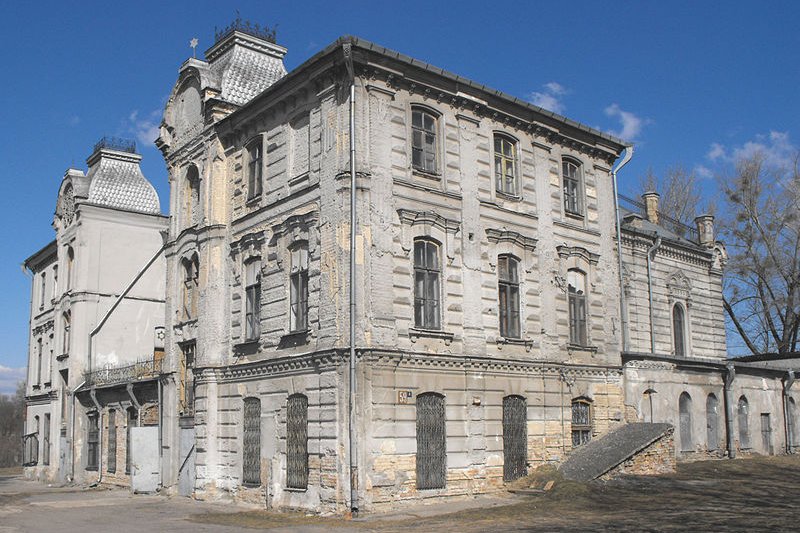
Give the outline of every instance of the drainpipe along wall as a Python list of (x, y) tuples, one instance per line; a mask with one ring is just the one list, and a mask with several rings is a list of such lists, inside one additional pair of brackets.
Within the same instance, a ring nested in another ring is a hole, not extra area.
[(732, 388), (735, 375), (735, 366), (730, 362), (726, 367), (726, 371), (724, 375), (724, 389), (725, 411), (726, 439), (726, 445), (728, 452), (728, 457), (732, 459), (736, 456), (734, 445), (733, 422), (733, 407)]
[(651, 264), (654, 259), (654, 256), (661, 244), (661, 238), (659, 235), (652, 246), (647, 250), (647, 268), (648, 290), (649, 316), (651, 353), (655, 353), (655, 346), (653, 308), (653, 294), (651, 270)]
[(622, 160), (616, 168), (612, 168), (612, 178), (616, 223), (616, 229), (618, 260), (619, 294), (620, 317), (622, 333), (622, 351), (625, 352), (629, 350), (629, 338), (626, 303), (624, 291), (623, 266), (622, 253), (621, 230), (621, 221), (619, 205), (617, 174), (633, 157), (634, 149), (634, 145), (628, 145), (625, 150), (625, 154)]
[(795, 374), (793, 370), (788, 370), (785, 378), (783, 381), (783, 402), (784, 424), (786, 443), (785, 449), (787, 454), (792, 452), (792, 445), (795, 439), (794, 434), (797, 429), (789, 418), (795, 415), (789, 409), (789, 394), (792, 386), (795, 380)]

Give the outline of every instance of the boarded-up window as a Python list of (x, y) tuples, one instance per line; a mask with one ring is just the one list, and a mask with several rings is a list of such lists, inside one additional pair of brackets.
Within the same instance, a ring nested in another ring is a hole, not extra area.
[(769, 413), (761, 413), (760, 417), (761, 423), (762, 447), (764, 453), (770, 455), (774, 453), (772, 445), (772, 437), (771, 418)]
[(287, 488), (305, 489), (308, 485), (308, 400), (306, 396), (299, 394), (288, 397), (287, 412)]
[(417, 446), (416, 463), (417, 489), (431, 489), (444, 488), (446, 483), (446, 426), (444, 397), (436, 393), (424, 393), (417, 396), (416, 442)]
[(572, 445), (576, 447), (591, 441), (592, 431), (591, 404), (587, 398), (577, 398), (572, 401), (571, 418), (571, 423)]
[(501, 255), (498, 259), (498, 277), (500, 332), (501, 336), (508, 338), (520, 338), (520, 306), (519, 289), (518, 262), (516, 258), (508, 255)]
[(503, 398), (503, 436), (504, 466), (503, 471), (504, 481), (511, 481), (527, 475), (527, 410), (525, 398), (513, 395)]
[(86, 470), (95, 470), (98, 468), (99, 450), (99, 414), (96, 412), (92, 412), (87, 415), (87, 455)]
[(582, 346), (588, 346), (587, 319), (586, 286), (586, 275), (581, 271), (576, 269), (572, 269), (567, 272), (568, 295), (570, 338), (570, 343)]
[(243, 483), (249, 485), (261, 485), (260, 455), (261, 443), (261, 424), (260, 420), (261, 412), (261, 401), (257, 398), (246, 398), (244, 401), (243, 424), (242, 456), (243, 468)]
[(691, 416), (692, 402), (691, 398), (688, 393), (684, 392), (679, 396), (679, 414), (680, 440), (681, 452), (694, 451), (694, 447), (692, 435), (692, 414)]
[(707, 416), (707, 450), (712, 451), (717, 450), (719, 446), (718, 427), (719, 426), (718, 417), (719, 403), (717, 397), (713, 394), (709, 394), (707, 398), (706, 408)]
[(261, 262), (257, 259), (252, 259), (245, 264), (246, 289), (245, 332), (245, 336), (246, 340), (257, 340), (260, 336), (261, 287)]
[(440, 277), (439, 248), (438, 244), (432, 241), (418, 238), (414, 243), (414, 322), (416, 327), (426, 329), (440, 329), (441, 325), (440, 316)]
[(749, 419), (749, 405), (745, 396), (741, 396), (738, 402), (737, 409), (737, 414), (739, 434), (739, 444), (741, 449), (749, 449), (751, 446), (750, 442)]
[(108, 415), (108, 428), (107, 471), (110, 473), (116, 473), (117, 436), (116, 410), (110, 408)]

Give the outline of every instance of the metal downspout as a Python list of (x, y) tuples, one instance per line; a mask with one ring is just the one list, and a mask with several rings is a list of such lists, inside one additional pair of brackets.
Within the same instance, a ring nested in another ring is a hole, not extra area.
[(356, 153), (355, 130), (355, 77), (354, 73), (351, 43), (343, 43), (343, 53), (350, 80), (349, 108), (350, 182), (350, 230), (349, 263), (349, 411), (348, 437), (349, 441), (350, 505), (352, 515), (358, 515), (358, 477), (356, 441), (356, 330), (355, 324), (356, 314), (356, 210)]
[(794, 433), (797, 429), (790, 422), (790, 418), (794, 413), (789, 412), (788, 406), (789, 392), (795, 380), (794, 370), (787, 370), (787, 375), (783, 382), (783, 388), (782, 392), (783, 402), (784, 424), (786, 442), (785, 449), (787, 454), (792, 453), (792, 444), (794, 440)]
[(97, 410), (98, 418), (97, 417), (98, 427), (98, 475), (97, 484), (102, 483), (103, 465), (103, 454), (102, 450), (103, 436), (103, 430), (102, 409), (96, 397), (96, 390), (93, 386), (90, 390), (90, 396)]
[(620, 292), (619, 297), (620, 315), (622, 334), (622, 352), (627, 352), (629, 349), (629, 336), (627, 316), (627, 306), (624, 291), (623, 266), (621, 234), (621, 219), (619, 205), (618, 191), (617, 174), (633, 157), (634, 149), (634, 145), (628, 145), (625, 150), (625, 155), (622, 160), (616, 168), (612, 168), (612, 177), (614, 201), (616, 221), (616, 229), (618, 261), (619, 288)]
[(731, 395), (733, 382), (735, 378), (735, 366), (731, 363), (726, 364), (726, 372), (724, 376), (724, 390), (725, 412), (726, 438), (726, 446), (728, 453), (728, 457), (732, 459), (736, 456), (734, 445), (733, 422), (733, 400)]
[(661, 238), (659, 235), (656, 239), (654, 244), (647, 250), (647, 267), (648, 289), (649, 316), (650, 330), (650, 337), (651, 353), (655, 353), (654, 321), (653, 316), (653, 294), (651, 270), (652, 255), (657, 251), (661, 244)]

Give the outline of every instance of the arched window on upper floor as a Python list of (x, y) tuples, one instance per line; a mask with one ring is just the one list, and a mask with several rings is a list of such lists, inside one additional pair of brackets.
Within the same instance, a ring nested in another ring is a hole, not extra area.
[(499, 256), (497, 264), (498, 276), (498, 290), (500, 333), (501, 337), (516, 339), (520, 338), (520, 289), (518, 267), (519, 261), (513, 255), (505, 254)]
[(416, 328), (439, 330), (441, 326), (440, 281), (441, 271), (439, 252), (440, 246), (435, 240), (423, 238), (417, 238), (414, 242), (414, 322)]
[(567, 273), (567, 280), (568, 304), (570, 335), (570, 343), (579, 346), (588, 346), (587, 310), (587, 291), (586, 274), (582, 271), (578, 269), (570, 269)]
[(181, 272), (183, 280), (182, 301), (182, 320), (187, 321), (197, 318), (198, 300), (199, 272), (199, 260), (197, 254), (193, 254), (191, 257), (184, 258), (181, 262)]
[(200, 219), (200, 178), (198, 168), (193, 164), (187, 168), (184, 185), (185, 185), (185, 204), (184, 213), (185, 227), (193, 226), (199, 223)]
[(511, 196), (518, 196), (520, 188), (518, 181), (518, 150), (516, 140), (507, 135), (500, 133), (495, 133), (493, 137), (494, 145), (494, 156), (495, 174), (496, 192)]
[(66, 289), (71, 290), (74, 283), (74, 272), (75, 254), (73, 249), (71, 246), (67, 246), (66, 251)]
[(421, 106), (412, 106), (412, 165), (414, 169), (429, 173), (439, 173), (438, 143), (438, 124), (439, 116), (429, 109)]
[(261, 287), (261, 262), (259, 258), (252, 258), (245, 263), (245, 299), (246, 303), (245, 316), (245, 339), (249, 341), (256, 340), (260, 337)]
[(562, 184), (564, 199), (564, 209), (567, 214), (583, 216), (583, 184), (582, 169), (580, 163), (575, 160), (566, 158), (562, 160)]
[(681, 357), (686, 356), (686, 324), (685, 313), (683, 305), (679, 303), (673, 304), (672, 317), (672, 322), (674, 349), (674, 355)]
[(247, 199), (250, 200), (261, 197), (263, 189), (263, 171), (264, 167), (263, 148), (263, 136), (258, 136), (250, 141), (246, 146), (247, 162)]

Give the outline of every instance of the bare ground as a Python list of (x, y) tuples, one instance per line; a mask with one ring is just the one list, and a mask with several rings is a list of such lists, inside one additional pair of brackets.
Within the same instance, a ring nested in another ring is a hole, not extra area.
[(706, 461), (681, 464), (676, 474), (656, 477), (627, 477), (607, 482), (578, 483), (558, 481), (552, 490), (543, 494), (515, 499), (512, 505), (484, 507), (478, 499), (472, 509), (427, 517), (423, 507), (409, 508), (403, 517), (383, 515), (369, 515), (356, 521), (308, 516), (297, 513), (275, 513), (256, 511), (225, 513), (207, 513), (196, 515), (190, 519), (202, 523), (265, 529), (322, 531), (329, 529), (396, 532), (421, 531), (456, 531), (463, 533), (486, 531), (528, 531), (541, 532), (574, 531), (779, 531), (800, 530), (800, 457), (795, 456), (749, 458), (732, 461)]

